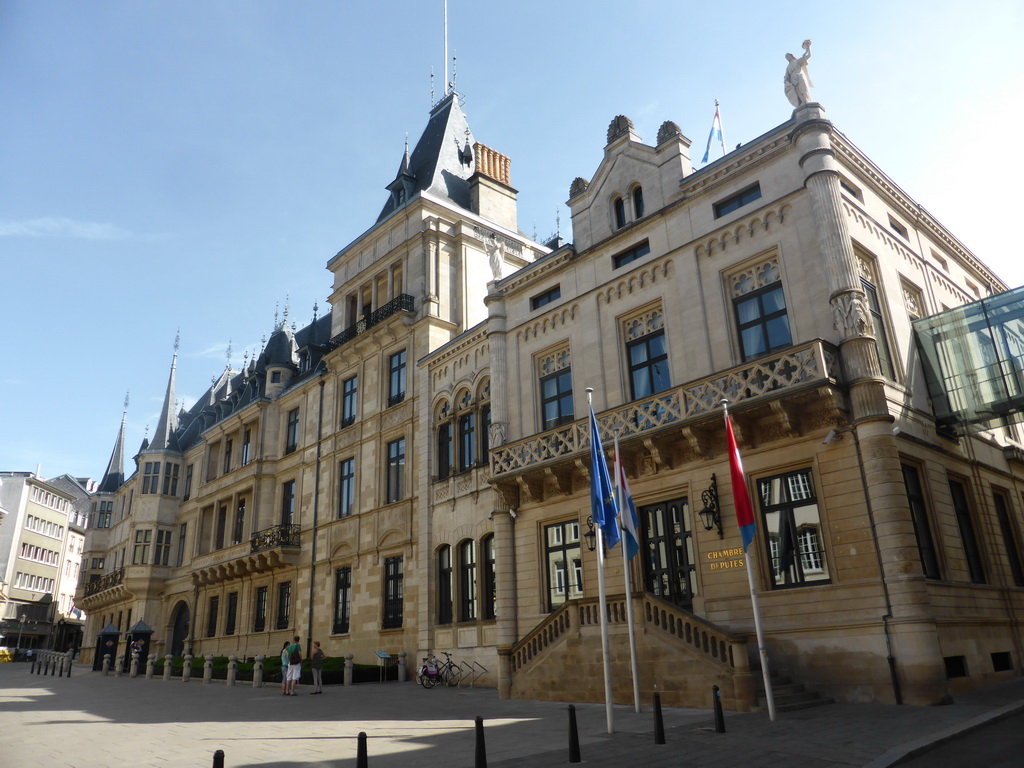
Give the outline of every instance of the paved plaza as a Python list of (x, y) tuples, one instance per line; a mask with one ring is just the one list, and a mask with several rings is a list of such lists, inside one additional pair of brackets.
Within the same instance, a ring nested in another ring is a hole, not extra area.
[[(446, 688), (423, 689), (411, 683), (375, 683), (329, 688), (316, 697), (303, 685), (297, 697), (282, 697), (278, 685), (228, 687), (225, 683), (104, 676), (77, 665), (68, 679), (30, 674), (28, 663), (0, 663), (0, 765), (4, 768), (109, 768), (151, 766), (174, 768), (212, 766), (215, 751), (224, 750), (226, 768), (261, 766), (277, 768), (355, 767), (358, 733), (367, 733), (369, 767), (476, 766), (475, 717), (482, 717), (488, 768), (568, 766), (568, 709), (565, 703), (500, 700), (492, 689)], [(712, 710), (664, 708), (663, 713), (667, 745), (655, 745), (653, 713), (614, 706), (614, 734), (608, 735), (604, 705), (575, 705), (583, 765), (646, 768), (669, 766), (888, 766), (964, 730), (1024, 711), (1024, 677), (985, 690), (958, 697), (955, 704), (940, 707), (834, 704), (779, 715), (773, 724), (766, 714), (725, 714), (726, 733), (715, 733)]]

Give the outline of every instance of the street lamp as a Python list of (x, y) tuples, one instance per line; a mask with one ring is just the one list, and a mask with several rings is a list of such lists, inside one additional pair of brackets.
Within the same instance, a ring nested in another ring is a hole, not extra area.
[(587, 523), (588, 529), (583, 537), (590, 552), (594, 552), (596, 548), (596, 534), (595, 527), (592, 516), (588, 516), (586, 523)]
[(717, 480), (715, 474), (713, 474), (709, 488), (701, 493), (703, 507), (699, 514), (706, 530), (710, 531), (713, 527), (717, 527), (720, 538), (723, 538), (723, 531), (718, 497)]

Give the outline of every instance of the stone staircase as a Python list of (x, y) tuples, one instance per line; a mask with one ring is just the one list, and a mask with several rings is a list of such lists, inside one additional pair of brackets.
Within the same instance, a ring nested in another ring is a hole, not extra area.
[[(808, 690), (803, 684), (795, 682), (789, 677), (771, 675), (771, 685), (774, 696), (775, 708), (777, 712), (794, 711), (834, 703), (834, 699), (823, 697), (820, 693)], [(752, 671), (755, 688), (755, 706), (753, 711), (766, 712), (768, 711), (762, 676), (759, 669)]]

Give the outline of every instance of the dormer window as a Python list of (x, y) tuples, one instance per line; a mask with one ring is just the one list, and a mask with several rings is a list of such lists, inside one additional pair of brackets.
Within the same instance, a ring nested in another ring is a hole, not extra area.
[(634, 217), (636, 219), (642, 218), (644, 214), (644, 203), (642, 187), (638, 186), (633, 190), (632, 197), (633, 201)]
[(613, 203), (613, 211), (615, 228), (620, 229), (624, 227), (626, 223), (626, 213), (624, 199), (618, 196)]

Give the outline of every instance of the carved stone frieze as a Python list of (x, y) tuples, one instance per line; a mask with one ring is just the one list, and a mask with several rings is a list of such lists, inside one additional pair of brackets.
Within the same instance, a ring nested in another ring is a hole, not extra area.
[(858, 290), (844, 292), (835, 296), (831, 300), (834, 327), (842, 340), (864, 337), (873, 335), (874, 331), (863, 293)]

